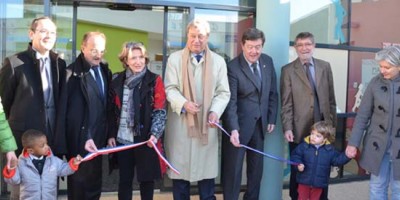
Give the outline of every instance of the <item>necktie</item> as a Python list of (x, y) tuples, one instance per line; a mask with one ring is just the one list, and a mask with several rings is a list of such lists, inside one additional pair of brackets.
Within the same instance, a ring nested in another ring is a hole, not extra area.
[(197, 61), (197, 62), (201, 62), (200, 61), (202, 57), (202, 55), (201, 54), (197, 54), (196, 56), (195, 54), (195, 57)]
[(44, 97), (45, 104), (47, 105), (49, 99), (50, 93), (51, 88), (49, 84), (50, 80), (50, 75), (48, 69), (46, 68), (46, 64), (47, 58), (40, 58), (40, 68), (42, 84)]
[(37, 170), (38, 170), (39, 174), (43, 174), (42, 173), (45, 161), (45, 158), (41, 159), (32, 159), (32, 162)]
[(313, 112), (314, 118), (314, 123), (319, 121), (322, 120), (321, 113), (320, 114), (319, 102), (316, 87), (315, 83), (310, 70), (310, 63), (305, 63), (306, 70), (306, 74), (311, 86), (314, 98), (314, 114)]
[(251, 66), (253, 70), (253, 73), (255, 77), (256, 82), (258, 87), (261, 87), (261, 79), (259, 71), (257, 67), (257, 63), (252, 63)]
[(104, 97), (104, 93), (102, 83), (100, 76), (100, 67), (98, 66), (94, 66), (93, 69), (95, 75), (96, 83), (100, 92), (101, 96)]

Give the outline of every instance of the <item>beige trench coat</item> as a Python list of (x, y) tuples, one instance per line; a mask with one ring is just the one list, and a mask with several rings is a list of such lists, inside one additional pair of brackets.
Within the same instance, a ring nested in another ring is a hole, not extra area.
[[(182, 179), (192, 182), (205, 179), (209, 179), (217, 177), (219, 168), (218, 163), (218, 149), (219, 144), (218, 137), (218, 130), (215, 128), (209, 128), (208, 133), (208, 145), (203, 145), (198, 137), (189, 137), (185, 114), (181, 112), (184, 104), (187, 100), (183, 95), (183, 84), (181, 68), (182, 50), (170, 54), (165, 74), (165, 85), (168, 104), (168, 114), (165, 137), (165, 146), (167, 158), (176, 169), (180, 171), (180, 176), (170, 170), (167, 172), (170, 179)], [(216, 112), (220, 118), (230, 98), (230, 93), (228, 81), (226, 64), (222, 57), (212, 51), (213, 66), (212, 67), (214, 77), (213, 78), (212, 88), (206, 88), (212, 90), (212, 101), (208, 112)], [(198, 64), (193, 56), (190, 62), (193, 68), (194, 78), (196, 82), (196, 89), (197, 98), (196, 102), (203, 102), (202, 95), (198, 94), (203, 94), (202, 73), (203, 58)], [(207, 113), (200, 112), (199, 117)]]

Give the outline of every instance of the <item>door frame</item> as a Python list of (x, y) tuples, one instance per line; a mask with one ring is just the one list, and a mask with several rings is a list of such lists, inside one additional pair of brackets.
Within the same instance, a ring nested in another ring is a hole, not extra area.
[[(77, 37), (78, 7), (89, 6), (94, 6), (99, 7), (110, 8), (110, 6), (121, 7), (121, 9), (127, 8), (123, 6), (132, 6), (136, 7), (140, 9), (147, 9), (155, 6), (159, 7), (159, 5), (152, 1), (149, 1), (145, 3), (130, 3), (126, 1), (122, 0), (108, 1), (104, 1), (98, 2), (100, 1), (80, 0), (73, 0), (73, 7), (72, 30), (72, 59), (75, 60), (77, 56)], [(179, 8), (180, 9), (189, 11), (189, 20), (193, 19), (194, 14), (194, 7), (183, 6), (182, 2), (180, 5), (173, 4), (169, 4), (165, 2), (162, 4), (164, 16), (163, 23), (162, 41), (163, 39), (162, 51), (163, 55), (162, 66), (166, 66), (167, 58), (167, 53), (168, 31), (168, 13), (169, 7)], [(164, 77), (165, 67), (163, 67), (162, 72), (162, 77)]]

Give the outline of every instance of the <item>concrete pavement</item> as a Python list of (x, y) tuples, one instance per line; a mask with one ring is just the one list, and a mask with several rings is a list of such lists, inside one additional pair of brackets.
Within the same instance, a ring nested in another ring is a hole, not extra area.
[[(369, 189), (368, 180), (364, 180), (362, 181), (356, 181), (343, 183), (331, 184), (329, 187), (329, 200), (369, 200)], [(154, 200), (173, 200), (171, 192), (163, 192), (155, 191), (155, 195)], [(101, 199), (102, 200), (117, 200), (117, 194), (114, 192), (110, 193), (103, 193)], [(283, 189), (282, 196), (282, 200), (290, 200), (289, 193), (288, 189)], [(140, 200), (139, 193), (138, 191), (135, 191), (133, 196), (134, 196), (133, 200)], [(223, 199), (221, 194), (217, 194), (217, 200), (221, 200)], [(200, 198), (196, 195), (191, 197), (192, 200), (197, 200)], [(63, 196), (58, 199), (67, 200), (66, 196)], [(269, 200), (268, 198), (264, 200)]]

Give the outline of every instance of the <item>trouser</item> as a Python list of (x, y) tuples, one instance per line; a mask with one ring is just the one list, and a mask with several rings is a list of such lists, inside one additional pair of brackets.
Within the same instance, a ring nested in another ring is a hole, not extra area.
[(298, 200), (319, 200), (321, 196), (322, 192), (322, 188), (318, 188), (306, 185), (300, 184), (298, 184)]
[[(241, 182), (243, 161), (246, 153), (246, 159), (247, 169), (246, 173), (247, 177), (247, 188), (243, 197), (244, 200), (259, 200), (260, 187), (263, 171), (263, 156), (253, 151), (248, 150), (243, 148), (234, 147), (231, 143), (229, 137), (223, 136), (222, 149), (222, 178), (223, 194), (224, 200), (238, 200), (241, 186)], [(253, 132), (249, 141), (245, 141), (245, 145), (253, 148), (263, 152), (264, 148), (263, 131), (262, 132), (261, 120), (258, 120), (255, 128)]]
[[(185, 180), (177, 179), (173, 179), (173, 199), (176, 200), (190, 200), (190, 182)], [(215, 192), (215, 180), (213, 179), (204, 179), (199, 181), (198, 182), (198, 188), (199, 192), (200, 200), (216, 200), (216, 198), (214, 194)]]
[(398, 180), (394, 180), (393, 171), (393, 164), (389, 153), (385, 153), (383, 158), (381, 162), (380, 168), (379, 175), (377, 175), (371, 174), (370, 181), (370, 199), (373, 200), (388, 200), (388, 195), (389, 185), (391, 189), (391, 199), (394, 200), (400, 200), (400, 181)]
[(68, 181), (67, 185), (68, 189), (67, 191), (69, 200), (99, 200), (101, 195), (102, 177), (102, 156), (98, 156), (89, 161), (83, 162), (80, 164), (79, 169), (73, 174), (68, 177)]
[[(119, 173), (119, 177), (118, 198), (120, 200), (131, 200), (132, 198), (133, 182), (135, 170), (136, 162), (136, 149), (131, 149), (123, 151), (117, 153), (118, 159)], [(140, 192), (141, 200), (152, 200), (154, 193), (154, 181), (142, 181), (138, 180), (140, 184)]]

